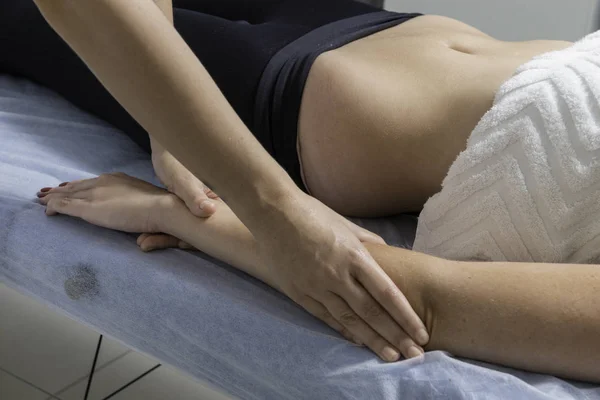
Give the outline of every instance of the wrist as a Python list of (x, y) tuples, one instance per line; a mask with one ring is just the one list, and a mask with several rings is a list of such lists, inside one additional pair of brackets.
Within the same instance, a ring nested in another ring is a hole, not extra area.
[(156, 232), (160, 232), (175, 236), (177, 236), (175, 230), (177, 222), (182, 214), (187, 212), (187, 209), (184, 203), (175, 195), (171, 193), (166, 193), (157, 199), (158, 207), (151, 214), (152, 221)]

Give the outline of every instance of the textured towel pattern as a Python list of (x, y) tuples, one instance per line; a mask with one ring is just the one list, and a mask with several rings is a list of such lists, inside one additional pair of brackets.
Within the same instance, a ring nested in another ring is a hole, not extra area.
[(485, 115), (469, 138), (467, 148), (455, 161), (443, 183), (443, 189), (427, 202), (421, 214), (414, 249), (449, 259), (472, 260), (593, 263), (599, 260), (600, 248), (600, 33), (593, 33), (567, 49), (541, 55), (519, 68), (513, 77), (502, 86), (496, 96), (492, 109)]

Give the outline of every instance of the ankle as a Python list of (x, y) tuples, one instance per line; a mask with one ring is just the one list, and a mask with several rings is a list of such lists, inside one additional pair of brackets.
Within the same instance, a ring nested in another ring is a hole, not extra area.
[(181, 221), (180, 216), (182, 211), (188, 211), (185, 205), (176, 195), (165, 192), (165, 194), (157, 198), (156, 206), (153, 209), (150, 216), (151, 220), (150, 223), (155, 231), (165, 233), (176, 236), (175, 228), (178, 221)]

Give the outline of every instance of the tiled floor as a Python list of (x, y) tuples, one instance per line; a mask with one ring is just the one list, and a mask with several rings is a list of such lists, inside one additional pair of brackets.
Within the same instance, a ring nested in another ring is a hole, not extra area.
[[(100, 338), (98, 333), (11, 289), (0, 283), (0, 400), (84, 400), (89, 374)], [(168, 366), (162, 365), (156, 360), (132, 350), (113, 340), (102, 337), (94, 375), (87, 399), (92, 400), (159, 400), (168, 399), (191, 400), (230, 400), (230, 398)]]

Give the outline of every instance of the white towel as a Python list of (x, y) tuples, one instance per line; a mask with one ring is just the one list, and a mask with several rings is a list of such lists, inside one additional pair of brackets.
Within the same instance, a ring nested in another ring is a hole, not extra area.
[(463, 260), (600, 263), (600, 32), (588, 36), (567, 49), (541, 55), (519, 68), (513, 77), (502, 86), (496, 96), (492, 109), (485, 115), (469, 138), (466, 150), (461, 153), (450, 169), (440, 192), (428, 200), (420, 216), (414, 250), (450, 259)]

